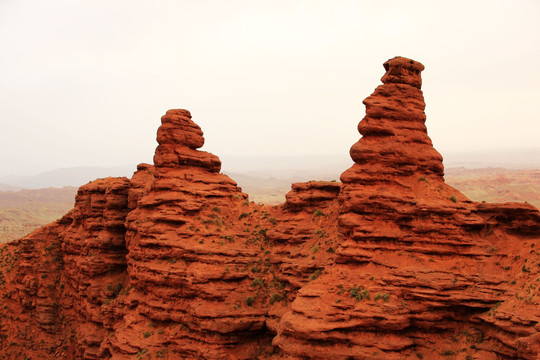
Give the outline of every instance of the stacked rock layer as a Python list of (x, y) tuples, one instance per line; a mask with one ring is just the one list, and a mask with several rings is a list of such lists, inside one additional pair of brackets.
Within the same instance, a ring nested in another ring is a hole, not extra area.
[(251, 203), (234, 181), (220, 173), (221, 163), (217, 156), (198, 150), (204, 143), (203, 133), (187, 110), (170, 110), (162, 118), (153, 165), (140, 164), (132, 178), (102, 178), (80, 188), (72, 212), (23, 238), (0, 247), (0, 359), (510, 359), (540, 359), (540, 212), (529, 204), (497, 204), (475, 203), (444, 183), (442, 157), (433, 147), (426, 130), (420, 63), (400, 57), (386, 61), (382, 84), (364, 102), (367, 114), (357, 127), (362, 136), (349, 152), (355, 164), (341, 175), (341, 182), (315, 181), (293, 184), (282, 206), (268, 206)]
[[(354, 165), (340, 176), (343, 183), (339, 197), (339, 228), (343, 239), (336, 253), (335, 263), (326, 268), (318, 280), (301, 289), (289, 312), (281, 319), (278, 335), (274, 342), (284, 352), (298, 358), (309, 357), (316, 353), (325, 353), (324, 357), (335, 359), (396, 359), (422, 357), (433, 359), (462, 353), (463, 358), (487, 351), (506, 357), (524, 356), (533, 348), (538, 348), (538, 291), (535, 284), (525, 290), (511, 286), (516, 275), (535, 282), (538, 276), (519, 268), (519, 256), (538, 258), (538, 253), (528, 247), (521, 256), (515, 253), (523, 245), (534, 246), (539, 236), (537, 225), (529, 232), (529, 223), (538, 224), (538, 212), (534, 207), (524, 204), (507, 204), (504, 211), (499, 204), (492, 207), (471, 202), (456, 190), (444, 183), (442, 158), (433, 147), (426, 131), (423, 96), (420, 89), (422, 65), (410, 59), (394, 58), (384, 64), (386, 72), (379, 87), (365, 101), (366, 115), (357, 128), (363, 136), (350, 150)], [(513, 315), (501, 313), (504, 303), (515, 305), (516, 295), (524, 290), (530, 299), (517, 306)], [(509, 227), (501, 226), (495, 219), (503, 213), (514, 215)], [(496, 208), (500, 215), (490, 214), (488, 208)]]

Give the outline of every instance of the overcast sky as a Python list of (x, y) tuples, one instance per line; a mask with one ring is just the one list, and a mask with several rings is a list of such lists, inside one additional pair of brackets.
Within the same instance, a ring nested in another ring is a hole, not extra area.
[(364, 115), (362, 100), (374, 91), (384, 73), (383, 62), (397, 54), (422, 62), (428, 133), (443, 156), (446, 152), (540, 147), (540, 1), (413, 1), (226, 0), (169, 1), (99, 0), (0, 0), (0, 175), (31, 173), (72, 166), (109, 166), (151, 162), (156, 145), (155, 136), (162, 116), (168, 108), (188, 108), (205, 133), (206, 143), (203, 149), (222, 156), (239, 154), (260, 155), (314, 155), (347, 153), (360, 136), (355, 128)]

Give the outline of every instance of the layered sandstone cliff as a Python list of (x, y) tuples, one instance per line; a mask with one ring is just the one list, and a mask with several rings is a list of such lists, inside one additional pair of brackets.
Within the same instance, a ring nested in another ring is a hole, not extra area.
[[(343, 183), (339, 197), (339, 228), (343, 239), (337, 251), (335, 263), (324, 271), (319, 279), (301, 290), (290, 311), (282, 319), (275, 342), (285, 353), (300, 357), (323, 351), (332, 353), (331, 358), (380, 358), (395, 359), (425, 356), (430, 359), (448, 356), (474, 357), (487, 352), (501, 356), (535, 358), (530, 349), (539, 348), (538, 335), (538, 267), (530, 272), (525, 261), (538, 264), (538, 212), (534, 207), (524, 204), (491, 205), (474, 203), (444, 183), (442, 158), (433, 148), (425, 127), (424, 100), (420, 89), (422, 65), (409, 59), (395, 58), (385, 63), (386, 74), (382, 79), (383, 83), (365, 101), (366, 115), (357, 128), (363, 137), (350, 149), (355, 164), (340, 177)], [(500, 313), (509, 306), (515, 309), (513, 315)], [(516, 298), (523, 301), (516, 306)]]
[(294, 184), (283, 206), (267, 206), (251, 203), (234, 181), (220, 173), (221, 161), (214, 155), (198, 150), (204, 143), (203, 133), (186, 110), (170, 110), (163, 116), (153, 165), (140, 164), (132, 178), (110, 178), (97, 180), (79, 188), (74, 209), (59, 220), (23, 238), (0, 247), (0, 359), (382, 359), (538, 359), (540, 355), (540, 213), (532, 205), (515, 203), (497, 204), (475, 203), (444, 183), (442, 157), (433, 147), (426, 130), (420, 63), (403, 57), (386, 61), (383, 82), (365, 102), (367, 114), (357, 127), (362, 137), (350, 150), (354, 165), (340, 176), (342, 183), (318, 181)]

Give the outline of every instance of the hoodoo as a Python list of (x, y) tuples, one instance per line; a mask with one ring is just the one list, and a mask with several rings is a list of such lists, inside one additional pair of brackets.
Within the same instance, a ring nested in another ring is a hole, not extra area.
[(132, 178), (102, 178), (79, 188), (74, 208), (61, 219), (15, 241), (0, 246), (0, 359), (461, 359), (540, 359), (540, 213), (532, 205), (515, 203), (495, 204), (475, 203), (445, 183), (443, 162), (427, 134), (421, 74), (425, 67), (418, 62), (398, 56), (385, 62), (382, 83), (365, 101), (366, 114), (357, 127), (362, 137), (349, 151), (354, 165), (341, 175), (341, 182), (314, 181), (293, 184), (283, 206), (254, 205), (232, 179), (220, 173), (221, 163), (217, 156), (200, 150), (204, 143), (203, 133), (187, 110), (169, 110), (161, 119), (153, 165), (140, 163)]
[[(490, 356), (536, 358), (539, 348), (538, 265), (532, 274), (524, 261), (537, 261), (538, 227), (532, 235), (529, 230), (530, 223), (539, 224), (538, 210), (528, 204), (491, 205), (501, 213), (486, 211), (486, 205), (474, 203), (444, 182), (442, 159), (427, 136), (420, 73), (425, 67), (416, 61), (398, 57), (385, 62), (382, 83), (365, 101), (366, 115), (357, 128), (363, 136), (350, 150), (354, 165), (340, 176), (343, 183), (339, 197), (339, 230), (342, 236), (333, 265), (326, 267), (321, 276), (301, 289), (289, 312), (283, 316), (274, 342), (283, 352), (299, 358), (309, 358), (320, 352), (333, 359), (358, 359), (447, 358), (451, 356), (486, 358)], [(494, 219), (508, 218), (497, 225)]]

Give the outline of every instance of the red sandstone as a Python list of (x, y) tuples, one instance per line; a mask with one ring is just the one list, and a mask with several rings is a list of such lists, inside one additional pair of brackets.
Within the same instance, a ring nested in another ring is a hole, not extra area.
[(495, 204), (475, 203), (444, 183), (442, 157), (433, 147), (426, 130), (421, 74), (424, 65), (410, 59), (396, 58), (386, 61), (383, 82), (365, 102), (367, 114), (357, 127), (362, 137), (350, 150), (354, 165), (342, 174), (341, 183), (320, 181), (294, 184), (283, 205), (272, 207), (251, 203), (234, 181), (220, 173), (221, 163), (217, 156), (198, 150), (204, 143), (203, 133), (186, 110), (170, 110), (163, 116), (153, 165), (140, 164), (132, 178), (110, 178), (97, 180), (79, 188), (74, 209), (59, 220), (0, 248), (0, 359), (422, 359), (540, 359), (540, 212), (530, 204)]

